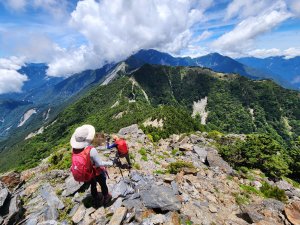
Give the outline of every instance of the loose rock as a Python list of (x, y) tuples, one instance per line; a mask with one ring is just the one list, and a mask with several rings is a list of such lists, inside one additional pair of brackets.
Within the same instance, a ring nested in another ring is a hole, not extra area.
[(158, 209), (160, 209), (164, 211), (175, 211), (180, 209), (181, 205), (177, 197), (174, 195), (173, 190), (167, 187), (163, 186), (152, 185), (150, 189), (148, 190), (141, 191), (140, 195), (144, 204), (147, 208)]
[(294, 202), (286, 206), (284, 210), (287, 217), (290, 222), (295, 225), (299, 225), (300, 223), (300, 201), (295, 201), (297, 202)]
[(125, 207), (121, 207), (117, 209), (114, 214), (109, 223), (109, 225), (120, 225), (125, 217), (127, 212), (127, 209)]

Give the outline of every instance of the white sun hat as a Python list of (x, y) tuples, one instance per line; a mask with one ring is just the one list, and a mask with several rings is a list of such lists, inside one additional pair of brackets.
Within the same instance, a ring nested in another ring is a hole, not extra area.
[(82, 126), (77, 128), (73, 134), (70, 141), (72, 148), (78, 149), (82, 149), (86, 147), (91, 144), (94, 138), (95, 134), (95, 128), (91, 125), (84, 125)]

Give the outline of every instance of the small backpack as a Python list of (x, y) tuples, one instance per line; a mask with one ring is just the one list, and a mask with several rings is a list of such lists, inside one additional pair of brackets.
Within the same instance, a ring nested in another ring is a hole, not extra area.
[(114, 142), (117, 144), (117, 148), (118, 152), (120, 155), (124, 155), (128, 154), (128, 147), (125, 140), (124, 139), (120, 139)]
[(79, 182), (87, 182), (89, 181), (95, 176), (93, 167), (91, 161), (90, 156), (90, 152), (93, 147), (91, 146), (87, 146), (86, 148), (78, 153), (75, 152), (73, 148), (72, 155), (72, 164), (70, 169), (72, 173), (75, 180)]

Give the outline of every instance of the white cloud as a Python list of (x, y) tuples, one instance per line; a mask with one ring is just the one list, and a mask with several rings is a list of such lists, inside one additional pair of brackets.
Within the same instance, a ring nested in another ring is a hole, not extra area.
[(69, 50), (58, 48), (57, 49), (58, 52), (55, 58), (48, 64), (49, 67), (47, 71), (47, 75), (50, 76), (64, 76), (66, 77), (82, 71), (82, 70), (89, 69), (95, 69), (99, 68), (99, 62), (101, 62), (101, 58), (96, 54), (95, 55), (94, 50), (84, 45), (77, 49)]
[(36, 8), (40, 8), (52, 15), (53, 15), (53, 18), (58, 19), (62, 19), (62, 18), (67, 16), (67, 13), (68, 1), (64, 0), (31, 0), (31, 5)]
[(237, 25), (233, 30), (226, 33), (212, 43), (212, 47), (220, 51), (230, 51), (232, 52), (241, 53), (250, 48), (253, 44), (254, 39), (258, 36), (267, 32), (271, 30), (277, 26), (282, 22), (291, 17), (293, 15), (284, 10), (285, 4), (275, 4), (267, 10), (258, 16), (254, 17), (250, 17), (244, 20)]
[(300, 55), (300, 49), (298, 48), (290, 48), (283, 50), (277, 48), (273, 48), (271, 49), (257, 49), (253, 50), (248, 53), (249, 56), (253, 56), (259, 58), (263, 58), (275, 56), (285, 56), (286, 60), (287, 59), (293, 58)]
[(300, 48), (291, 48), (287, 49), (283, 51), (283, 55), (287, 57), (284, 58), (290, 59), (288, 58), (293, 58), (297, 56), (300, 56)]
[(24, 59), (23, 58), (13, 57), (15, 56), (8, 58), (0, 58), (0, 69), (15, 70), (17, 70), (21, 68), (24, 63)]
[[(223, 19), (227, 20), (235, 17), (242, 18), (247, 18), (251, 16), (255, 16), (257, 15), (266, 9), (269, 8), (270, 5), (274, 4), (274, 0), (233, 0), (228, 6), (226, 10), (225, 18)], [(277, 0), (276, 0), (276, 2), (282, 2)]]
[(281, 50), (276, 48), (271, 48), (273, 49), (256, 49), (249, 52), (249, 55), (252, 56), (259, 58), (264, 58), (274, 56), (280, 56), (282, 55), (282, 51)]
[[(53, 62), (49, 64), (48, 74), (52, 76), (59, 76), (65, 73), (69, 74), (87, 69), (99, 67), (107, 62), (111, 62), (120, 60), (141, 49), (155, 48), (173, 53), (187, 46), (192, 38), (192, 34), (191, 29), (193, 25), (203, 19), (203, 12), (212, 4), (212, 0), (201, 1), (201, 3), (195, 0), (182, 0), (178, 1), (170, 0), (151, 0), (145, 1), (135, 0), (129, 1), (117, 0), (113, 1), (107, 0), (98, 1), (92, 0), (85, 0), (78, 2), (76, 9), (72, 12), (70, 24), (86, 37), (89, 44), (77, 50), (66, 51), (59, 57)], [(72, 54), (75, 54), (74, 60)]]
[(21, 92), (24, 82), (28, 80), (27, 76), (19, 73), (16, 70), (20, 69), (23, 64), (23, 60), (19, 58), (15, 57), (12, 57), (8, 59), (2, 58), (0, 58), (0, 94), (2, 94), (12, 92)]
[(211, 32), (206, 30), (204, 31), (198, 36), (194, 39), (193, 40), (194, 43), (206, 40), (207, 39), (212, 36), (213, 32)]
[(7, 7), (15, 11), (20, 11), (24, 10), (27, 4), (27, 0), (0, 0), (0, 2), (1, 2)]
[(12, 92), (21, 92), (22, 88), (24, 82), (28, 80), (27, 76), (21, 74), (14, 70), (2, 69), (0, 69), (0, 94), (2, 94)]

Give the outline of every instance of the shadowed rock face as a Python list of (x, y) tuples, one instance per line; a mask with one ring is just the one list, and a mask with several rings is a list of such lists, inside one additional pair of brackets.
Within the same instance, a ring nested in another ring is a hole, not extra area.
[[(198, 132), (190, 135), (173, 135), (169, 138), (161, 140), (157, 143), (152, 143), (136, 124), (122, 130), (122, 136), (127, 141), (134, 166), (130, 171), (122, 168), (123, 178), (120, 173), (120, 168), (110, 167), (108, 171), (110, 177), (107, 181), (108, 187), (113, 197), (112, 201), (104, 207), (101, 203), (99, 208), (94, 208), (89, 186), (75, 181), (68, 170), (52, 170), (48, 160), (44, 160), (38, 167), (22, 172), (24, 181), (10, 191), (4, 183), (0, 182), (0, 224), (13, 224), (22, 221), (26, 224), (64, 224), (72, 222), (79, 225), (92, 224), (122, 224), (126, 225), (147, 224), (178, 225), (183, 223), (204, 224), (230, 224), (245, 225), (253, 223), (260, 224), (297, 224), (299, 213), (299, 198), (295, 193), (300, 191), (285, 181), (271, 182), (257, 171), (250, 171), (251, 179), (246, 178), (250, 175), (238, 174), (219, 155), (217, 149), (212, 148), (206, 134)], [(262, 183), (267, 181), (272, 185), (276, 186), (290, 193), (288, 205), (274, 199), (265, 199), (261, 196), (253, 193), (246, 192), (240, 187), (255, 188), (258, 192)], [(177, 174), (167, 174), (170, 163), (179, 161), (191, 163), (194, 168), (182, 167)], [(116, 152), (110, 153), (99, 151), (100, 158), (104, 161), (112, 160)], [(177, 151), (181, 145), (190, 146), (188, 150)], [(102, 197), (100, 186), (98, 184), (99, 197)], [(126, 160), (121, 159), (121, 163), (126, 164)], [(141, 148), (147, 149), (141, 154)], [(244, 200), (246, 204), (240, 200)]]

